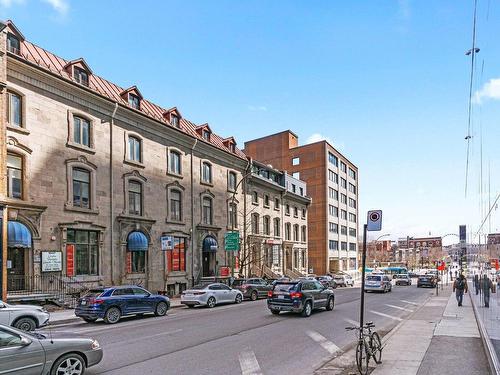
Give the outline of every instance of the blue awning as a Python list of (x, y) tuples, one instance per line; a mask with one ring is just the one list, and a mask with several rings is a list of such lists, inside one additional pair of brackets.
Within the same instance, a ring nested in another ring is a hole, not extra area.
[(127, 242), (127, 247), (128, 251), (147, 251), (148, 249), (148, 240), (144, 233), (143, 233), (139, 231), (133, 231), (128, 235)]
[(218, 246), (217, 240), (213, 237), (211, 236), (207, 236), (203, 241), (202, 251), (205, 252), (217, 252)]
[(32, 239), (30, 230), (23, 224), (19, 222), (13, 221), (8, 221), (7, 240), (7, 246), (17, 248), (32, 248)]

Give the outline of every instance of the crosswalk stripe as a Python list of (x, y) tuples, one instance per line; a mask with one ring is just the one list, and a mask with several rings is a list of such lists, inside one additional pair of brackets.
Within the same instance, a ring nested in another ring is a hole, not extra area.
[(393, 305), (389, 304), (385, 304), (386, 306), (397, 309), (402, 310), (402, 311), (413, 312), (414, 310), (409, 309)]
[(315, 331), (307, 331), (306, 334), (314, 341), (318, 343), (327, 351), (331, 354), (341, 351), (339, 347), (322, 335)]
[(404, 300), (399, 300), (402, 302), (413, 305), (417, 306), (421, 304), (415, 302)]
[(261, 369), (254, 352), (248, 348), (247, 349), (239, 353), (238, 357), (239, 359), (241, 371), (242, 375), (262, 375)]
[(389, 318), (394, 320), (401, 321), (404, 319), (394, 316), (379, 312), (371, 310), (369, 311), (372, 313), (381, 316)]
[(345, 321), (354, 326), (360, 327), (359, 326), (359, 322), (358, 322), (354, 320), (348, 319), (347, 318), (343, 320), (345, 320)]

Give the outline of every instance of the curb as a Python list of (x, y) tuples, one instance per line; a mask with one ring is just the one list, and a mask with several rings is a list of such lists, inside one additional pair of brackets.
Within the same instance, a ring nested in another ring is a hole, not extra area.
[(489, 365), (492, 372), (492, 374), (500, 374), (500, 364), (495, 350), (491, 341), (489, 337), (486, 329), (479, 315), (479, 312), (473, 298), (470, 293), (468, 293), (473, 307), (474, 313), (478, 327), (488, 360)]
[[(56, 326), (70, 323), (74, 322), (81, 321), (81, 318), (74, 316), (76, 317), (67, 318), (54, 321), (50, 321), (49, 319), (49, 325), (47, 326)], [(178, 304), (171, 306), (170, 307), (169, 311), (173, 309), (184, 307), (186, 307), (185, 306), (181, 304), (177, 305)]]

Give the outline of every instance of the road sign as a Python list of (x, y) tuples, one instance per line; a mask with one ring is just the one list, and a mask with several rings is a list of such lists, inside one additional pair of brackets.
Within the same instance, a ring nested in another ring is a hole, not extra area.
[(381, 231), (382, 223), (382, 210), (371, 210), (373, 211), (368, 211), (367, 226), (367, 231)]
[(460, 244), (465, 244), (466, 242), (466, 225), (460, 225), (459, 228), (459, 236)]
[(239, 247), (240, 239), (238, 230), (233, 232), (226, 232), (224, 236), (225, 250), (226, 251), (239, 251)]
[(173, 250), (173, 236), (162, 236), (161, 239), (161, 250), (164, 251)]

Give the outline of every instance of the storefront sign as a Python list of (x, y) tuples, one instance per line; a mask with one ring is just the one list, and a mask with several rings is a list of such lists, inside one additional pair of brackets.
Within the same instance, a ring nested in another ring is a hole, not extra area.
[(75, 245), (66, 245), (66, 272), (67, 276), (73, 276), (75, 275), (74, 262)]
[(41, 272), (53, 272), (62, 271), (62, 253), (59, 251), (41, 251)]
[(173, 236), (162, 236), (161, 239), (161, 250), (164, 251), (173, 250), (174, 245), (173, 244)]
[(239, 243), (240, 239), (239, 232), (234, 231), (232, 232), (226, 232), (224, 236), (225, 248), (226, 251), (239, 251)]

